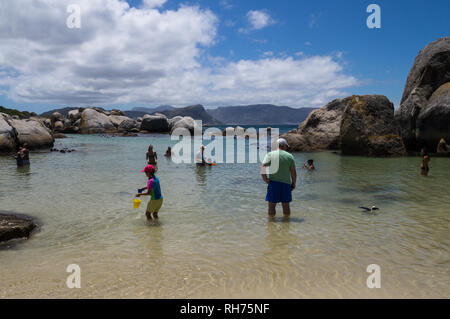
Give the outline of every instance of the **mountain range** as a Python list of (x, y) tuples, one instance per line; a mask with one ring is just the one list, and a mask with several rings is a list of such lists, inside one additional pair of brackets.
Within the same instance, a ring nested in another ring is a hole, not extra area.
[[(189, 116), (197, 120), (202, 120), (204, 125), (297, 125), (305, 120), (308, 115), (315, 108), (301, 108), (297, 109), (286, 106), (279, 106), (268, 104), (255, 104), (257, 105), (237, 106), (227, 106), (214, 109), (206, 109), (201, 105), (195, 105), (179, 108), (168, 105), (164, 105), (153, 108), (141, 107), (137, 107), (127, 111), (123, 111), (127, 117), (136, 119), (145, 115), (159, 113), (163, 114), (170, 118), (177, 116)], [(73, 106), (49, 111), (40, 115), (48, 117), (54, 112), (60, 112), (63, 116), (67, 116), (68, 111), (75, 109)]]
[(278, 106), (267, 104), (257, 104), (259, 105), (235, 106), (220, 107), (216, 109), (208, 109), (207, 112), (213, 117), (219, 121), (227, 124), (228, 125), (297, 125), (305, 120), (309, 113), (315, 108), (301, 108), (297, 109), (285, 106)]

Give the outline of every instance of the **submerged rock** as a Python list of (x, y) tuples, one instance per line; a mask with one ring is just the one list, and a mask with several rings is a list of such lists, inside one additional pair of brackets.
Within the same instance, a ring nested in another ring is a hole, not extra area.
[[(408, 76), (403, 95), (400, 108), (396, 111), (396, 118), (400, 125), (401, 129), (401, 134), (408, 150), (419, 150), (423, 145), (435, 150), (441, 136), (449, 136), (450, 118), (448, 87), (445, 89), (440, 88), (450, 81), (450, 37), (444, 37), (427, 45), (419, 54), (416, 58)], [(439, 98), (434, 93), (438, 91)], [(437, 124), (437, 127), (432, 127)]]
[(14, 239), (25, 238), (29, 238), (32, 232), (37, 226), (33, 221), (31, 217), (0, 212), (0, 242), (5, 242)]
[(379, 95), (367, 95), (363, 96), (353, 96), (351, 101), (346, 107), (343, 114), (340, 128), (341, 150), (343, 155), (382, 156), (399, 156), (406, 155), (406, 150), (399, 132), (399, 128), (394, 118), (394, 106), (385, 96)]

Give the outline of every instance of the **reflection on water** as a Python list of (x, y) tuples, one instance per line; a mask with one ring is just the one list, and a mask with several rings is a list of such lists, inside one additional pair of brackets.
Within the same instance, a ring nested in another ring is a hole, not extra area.
[[(340, 156), (330, 153), (295, 154), (299, 178), (291, 207), (292, 216), (288, 222), (280, 214), (272, 221), (267, 218), (266, 187), (259, 174), (259, 164), (220, 164), (214, 167), (198, 167), (194, 164), (177, 164), (161, 156), (168, 147), (177, 143), (164, 134), (134, 138), (106, 138), (95, 136), (79, 136), (57, 141), (56, 148), (69, 147), (78, 150), (71, 154), (49, 153), (33, 153), (29, 169), (17, 169), (15, 161), (8, 157), (0, 157), (0, 209), (18, 212), (38, 217), (43, 227), (31, 239), (11, 249), (0, 250), (0, 297), (63, 297), (186, 298), (269, 298), (348, 297), (357, 298), (448, 297), (449, 255), (450, 159), (442, 158), (433, 159), (429, 177), (420, 176), (420, 158), (378, 159)], [(145, 153), (149, 144), (153, 144), (159, 155), (158, 170), (164, 201), (157, 224), (147, 225), (144, 212), (148, 199), (144, 199), (140, 209), (135, 211), (132, 203), (137, 189), (146, 184), (146, 177), (140, 172), (145, 165)], [(75, 291), (65, 288), (66, 266), (72, 263), (78, 263), (82, 270), (82, 288)], [(382, 289), (371, 290), (366, 287), (366, 266), (375, 263), (380, 265), (382, 273)], [(317, 171), (311, 172), (299, 168), (310, 157), (316, 162)], [(358, 206), (378, 206), (381, 210), (374, 213), (361, 211)]]

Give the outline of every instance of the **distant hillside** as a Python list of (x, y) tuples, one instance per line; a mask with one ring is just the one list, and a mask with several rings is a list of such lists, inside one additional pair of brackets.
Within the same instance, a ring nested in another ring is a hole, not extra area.
[(0, 106), (0, 112), (3, 113), (7, 114), (11, 116), (18, 116), (21, 118), (27, 118), (31, 116), (36, 115), (35, 113), (31, 113), (26, 111), (20, 111), (13, 109), (6, 108), (2, 106)]
[(182, 108), (174, 108), (171, 110), (157, 112), (160, 113), (165, 114), (168, 118), (172, 118), (176, 116), (189, 116), (196, 120), (202, 120), (204, 125), (219, 125), (224, 124), (210, 115), (205, 109), (202, 105), (194, 105)]
[(160, 112), (172, 110), (174, 109), (174, 107), (169, 105), (162, 105), (154, 108), (142, 107), (135, 107), (130, 111), (143, 112), (146, 114), (151, 114), (156, 112)]
[(219, 121), (224, 123), (227, 125), (298, 125), (305, 120), (309, 113), (315, 108), (301, 108), (297, 109), (285, 106), (265, 105), (232, 106), (226, 107), (220, 107), (216, 109), (208, 109), (207, 112), (213, 117)]

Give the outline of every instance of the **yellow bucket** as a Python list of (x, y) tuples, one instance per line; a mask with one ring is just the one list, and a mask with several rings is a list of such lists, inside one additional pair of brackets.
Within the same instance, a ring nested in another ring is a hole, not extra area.
[(139, 209), (140, 205), (142, 201), (140, 199), (136, 198), (135, 198), (133, 202), (133, 204), (135, 209)]

